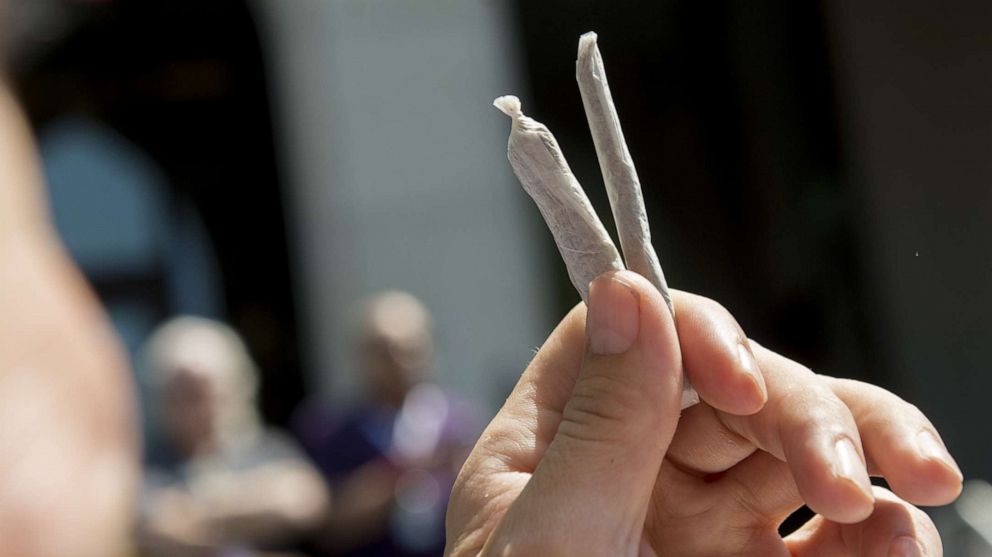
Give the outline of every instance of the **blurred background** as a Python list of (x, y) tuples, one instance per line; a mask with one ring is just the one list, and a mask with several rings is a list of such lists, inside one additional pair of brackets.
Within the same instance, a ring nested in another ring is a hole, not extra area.
[[(731, 310), (752, 338), (821, 372), (877, 382), (917, 405), (934, 421), (968, 478), (992, 478), (989, 349), (992, 345), (992, 158), (992, 3), (962, 0), (952, 10), (913, 0), (893, 9), (873, 1), (743, 3), (448, 0), (415, 3), (354, 0), (7, 0), (12, 81), (37, 134), (57, 225), (76, 261), (97, 290), (133, 356), (143, 406), (150, 405), (156, 387), (138, 349), (160, 322), (181, 313), (228, 322), (242, 337), (258, 369), (258, 407), (266, 422), (299, 433), (300, 407), (349, 408), (362, 398), (360, 345), (363, 299), (385, 290), (403, 290), (420, 299), (432, 315), (432, 361), (439, 386), (476, 410), (481, 424), (496, 410), (536, 348), (576, 298), (549, 234), (504, 159), (509, 121), (489, 105), (498, 94), (519, 94), (526, 112), (550, 126), (608, 228), (611, 217), (574, 78), (575, 49), (581, 32), (596, 30), (629, 147), (642, 179), (657, 250), (671, 285), (715, 298)], [(953, 540), (984, 534), (965, 517), (947, 514), (948, 554), (969, 554)], [(153, 447), (162, 435), (146, 412), (146, 436)]]

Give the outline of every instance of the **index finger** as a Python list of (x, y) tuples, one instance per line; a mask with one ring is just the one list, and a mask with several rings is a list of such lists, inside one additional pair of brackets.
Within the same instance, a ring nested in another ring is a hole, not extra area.
[[(477, 448), (506, 460), (511, 455), (515, 465), (533, 469), (554, 433), (579, 372), (585, 347), (586, 305), (579, 302), (562, 320), (545, 341), (479, 442)], [(706, 403), (731, 414), (746, 415), (760, 411), (767, 399), (767, 391), (760, 371), (741, 328), (728, 311), (716, 302), (704, 297), (672, 289), (678, 316), (676, 324), (685, 372)]]
[(743, 330), (728, 310), (714, 300), (686, 292), (672, 290), (677, 316), (676, 323), (683, 359), (684, 372), (703, 400), (716, 409), (735, 415), (749, 415), (760, 411), (767, 401), (768, 395), (763, 376)]

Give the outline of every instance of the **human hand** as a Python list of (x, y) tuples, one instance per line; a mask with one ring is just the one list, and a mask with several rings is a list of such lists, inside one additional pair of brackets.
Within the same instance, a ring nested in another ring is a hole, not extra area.
[[(717, 304), (697, 296), (677, 292), (678, 332), (658, 292), (638, 275), (624, 271), (598, 278), (591, 287), (588, 317), (581, 304), (552, 333), (474, 449), (458, 479), (449, 505), (447, 555), (508, 554), (533, 555), (889, 555), (890, 548), (906, 550), (898, 555), (940, 555), (940, 541), (928, 517), (910, 504), (942, 504), (954, 499), (960, 489), (961, 477), (929, 422), (916, 409), (882, 389), (860, 383), (822, 377), (747, 340), (733, 318)], [(819, 516), (783, 541), (776, 526), (805, 501)], [(678, 417), (682, 367), (704, 401)], [(885, 476), (897, 495), (869, 485), (868, 472)]]

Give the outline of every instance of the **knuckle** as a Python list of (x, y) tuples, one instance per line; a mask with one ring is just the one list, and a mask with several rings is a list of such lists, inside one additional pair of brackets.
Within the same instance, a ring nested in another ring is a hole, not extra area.
[(759, 503), (765, 499), (762, 493), (757, 493), (751, 485), (746, 482), (734, 478), (733, 503), (742, 514), (750, 519), (749, 521), (754, 528), (772, 527), (779, 518), (778, 514), (772, 509)]
[(723, 305), (716, 300), (703, 296), (691, 294), (688, 300), (688, 310), (693, 314), (694, 320), (705, 323), (715, 323), (733, 328), (738, 332), (741, 341), (747, 340), (743, 331), (731, 312)]
[(852, 408), (858, 408), (859, 422), (862, 426), (888, 426), (894, 423), (894, 417), (903, 422), (909, 421), (918, 423), (920, 427), (933, 429), (928, 419), (918, 406), (881, 387), (855, 380), (847, 379), (830, 379), (837, 388), (838, 395), (851, 402)]
[(853, 419), (847, 406), (829, 389), (814, 385), (803, 389), (793, 389), (782, 398), (780, 402), (783, 419), (781, 423), (784, 430), (798, 435), (800, 439), (810, 438), (813, 434), (828, 429), (833, 429), (843, 433), (853, 426)]
[(723, 305), (717, 301), (700, 295), (697, 299), (697, 307), (700, 312), (712, 319), (722, 321), (728, 321), (736, 325), (736, 321), (729, 310)]
[(900, 407), (902, 413), (907, 416), (911, 416), (921, 422), (929, 425), (929, 421), (925, 416), (921, 409), (917, 405), (898, 398), (893, 395)]
[(630, 388), (620, 382), (602, 377), (597, 377), (578, 382), (565, 408), (565, 414), (584, 419), (594, 419), (608, 422), (623, 421), (629, 411), (634, 394)]
[(632, 382), (616, 375), (601, 374), (584, 378), (576, 383), (571, 397), (565, 407), (559, 427), (558, 434), (590, 441), (612, 442), (628, 438), (632, 429), (640, 430), (640, 425), (653, 413), (643, 411), (648, 405), (647, 396), (642, 388)]

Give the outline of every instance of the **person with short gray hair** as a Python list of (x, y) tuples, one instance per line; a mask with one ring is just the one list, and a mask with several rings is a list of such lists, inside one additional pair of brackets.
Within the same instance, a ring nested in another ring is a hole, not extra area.
[(259, 373), (241, 337), (229, 326), (209, 319), (185, 316), (172, 319), (154, 331), (141, 351), (155, 394), (155, 414), (169, 451), (165, 459), (146, 473), (140, 528), (142, 546), (152, 555), (170, 556), (229, 548), (250, 549), (286, 549), (302, 539), (322, 519), (328, 504), (327, 490), (318, 474), (287, 435), (265, 427), (254, 408)]

